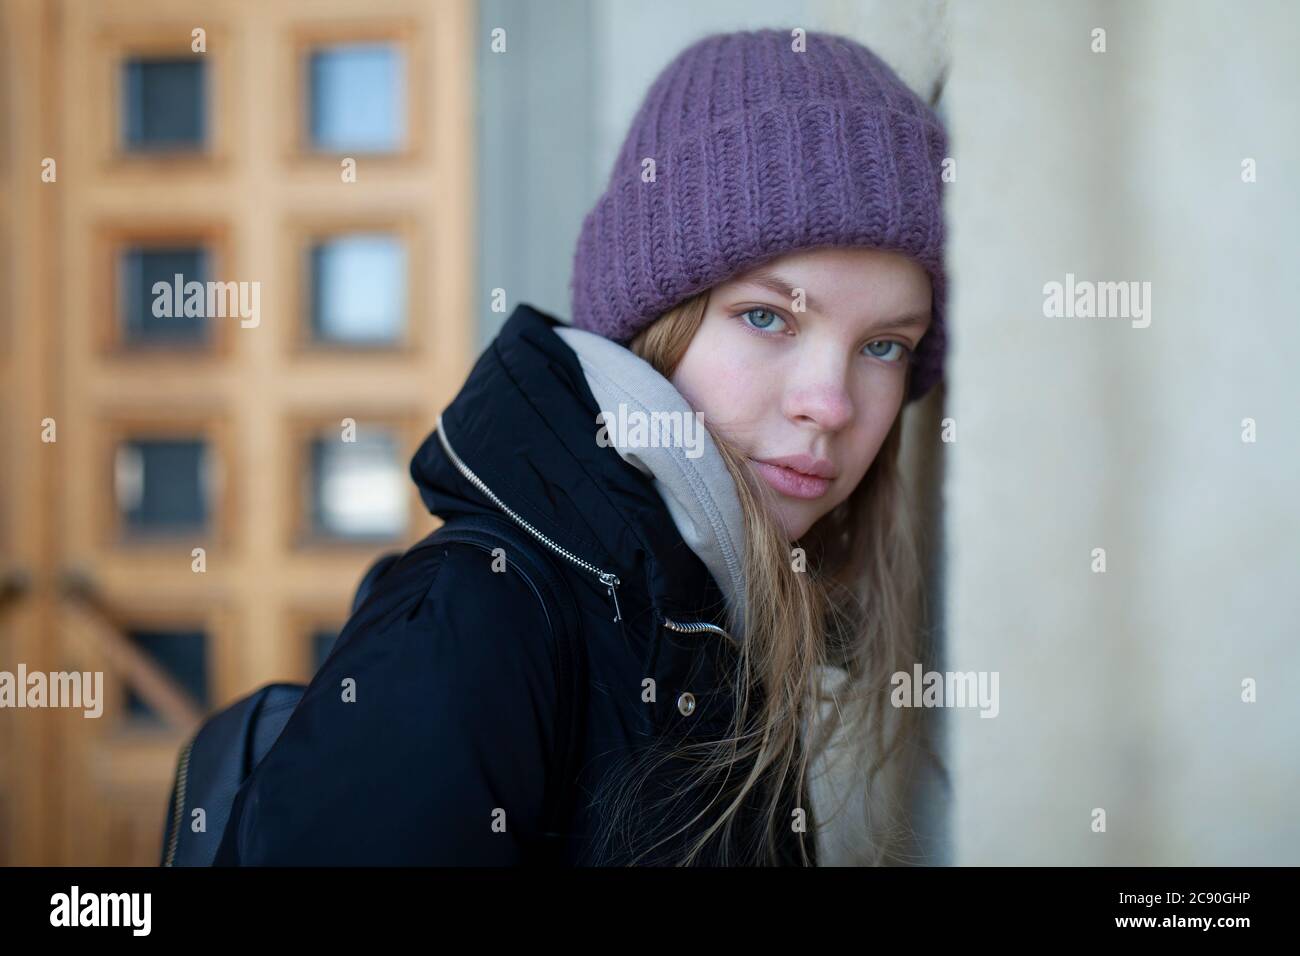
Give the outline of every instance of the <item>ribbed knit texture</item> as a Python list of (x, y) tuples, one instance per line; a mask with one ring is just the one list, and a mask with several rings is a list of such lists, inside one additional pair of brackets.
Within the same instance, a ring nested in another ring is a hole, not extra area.
[[(940, 165), (947, 153), (946, 135), (934, 112), (866, 47), (840, 35), (807, 32), (804, 52), (794, 52), (789, 31), (759, 30), (708, 36), (685, 49), (657, 76), (634, 118), (603, 193), (585, 219), (576, 250), (571, 284), (573, 325), (624, 343), (669, 309), (695, 294), (779, 255), (814, 246), (861, 246), (898, 251), (917, 260), (932, 277), (933, 321), (917, 352), (908, 399), (920, 398), (941, 376), (946, 343)], [(643, 161), (655, 161), (655, 182), (642, 182)]]

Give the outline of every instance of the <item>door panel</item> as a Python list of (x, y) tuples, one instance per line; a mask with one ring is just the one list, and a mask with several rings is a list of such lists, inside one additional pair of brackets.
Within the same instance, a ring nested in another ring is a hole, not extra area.
[[(4, 438), (18, 450), (0, 469), (0, 669), (103, 671), (105, 702), (102, 719), (63, 710), (0, 711), (0, 864), (156, 864), (164, 815), (178, 751), (201, 716), (272, 680), (306, 680), (347, 613), (352, 591), (372, 559), (421, 538), (434, 524), (405, 475), (406, 462), (468, 372), (471, 344), (471, 8), (467, 0), (369, 5), (335, 0), (103, 2), (13, 0), (4, 6), (2, 248)], [(40, 179), (45, 155), (57, 163), (54, 182)], [(47, 416), (56, 424), (55, 442), (40, 440)]]

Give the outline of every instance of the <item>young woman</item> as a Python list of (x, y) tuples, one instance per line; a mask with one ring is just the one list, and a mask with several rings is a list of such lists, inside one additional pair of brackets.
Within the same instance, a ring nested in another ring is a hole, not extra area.
[[(899, 482), (900, 410), (938, 380), (944, 351), (940, 171), (946, 140), (934, 113), (867, 49), (841, 36), (758, 31), (710, 36), (684, 50), (653, 83), (579, 240), (573, 278), (573, 328), (524, 304), (516, 309), (412, 461), (412, 476), (446, 532), (476, 527), (477, 541), (435, 537), (369, 576), (365, 596), (277, 742), (238, 794), (217, 862), (320, 864), (815, 864), (824, 849), (856, 846), (857, 862), (890, 861), (895, 817), (886, 780), (920, 745), (909, 711), (889, 706), (890, 676), (920, 661), (920, 572), (905, 490)], [(820, 776), (847, 753), (849, 790), (829, 788)], [(857, 816), (862, 840), (834, 841)]]

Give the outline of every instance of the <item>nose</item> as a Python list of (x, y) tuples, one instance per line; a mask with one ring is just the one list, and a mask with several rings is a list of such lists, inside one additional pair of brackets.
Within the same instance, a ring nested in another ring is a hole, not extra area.
[(817, 355), (806, 354), (800, 358), (789, 382), (784, 403), (784, 412), (790, 420), (802, 425), (811, 425), (821, 430), (833, 432), (842, 429), (852, 420), (854, 409), (848, 386), (849, 363), (846, 358), (828, 349)]

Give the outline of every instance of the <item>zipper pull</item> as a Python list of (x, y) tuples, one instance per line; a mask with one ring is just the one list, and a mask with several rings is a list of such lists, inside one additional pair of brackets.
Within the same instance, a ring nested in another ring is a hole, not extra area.
[(614, 574), (607, 572), (600, 573), (600, 580), (608, 589), (610, 596), (613, 601), (615, 612), (614, 622), (621, 622), (621, 613), (618, 603), (615, 589), (620, 583), (619, 579)]

